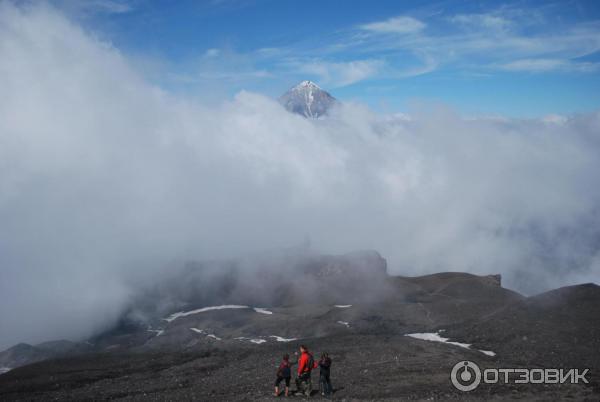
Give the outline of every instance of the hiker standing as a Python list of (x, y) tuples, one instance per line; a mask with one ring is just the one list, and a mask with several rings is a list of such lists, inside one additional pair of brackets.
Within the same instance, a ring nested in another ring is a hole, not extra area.
[(279, 396), (279, 384), (283, 381), (285, 381), (285, 396), (288, 397), (289, 395), (289, 389), (291, 377), (291, 365), (289, 361), (289, 354), (284, 354), (282, 361), (278, 368), (277, 373), (277, 377), (275, 381), (275, 396)]
[(330, 370), (332, 362), (327, 352), (322, 353), (322, 354), (318, 364), (320, 369), (319, 386), (321, 391), (321, 395), (328, 397), (332, 396), (332, 387), (330, 379)]
[(300, 351), (301, 355), (298, 361), (298, 377), (296, 381), (297, 392), (302, 393), (303, 391), (306, 396), (310, 396), (312, 391), (312, 386), (311, 375), (312, 369), (316, 368), (317, 366), (312, 354), (310, 353), (305, 345), (300, 345)]

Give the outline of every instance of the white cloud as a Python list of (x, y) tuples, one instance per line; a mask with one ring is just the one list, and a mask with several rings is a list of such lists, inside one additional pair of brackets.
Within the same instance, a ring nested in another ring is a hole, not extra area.
[[(182, 83), (195, 84), (215, 90), (214, 85), (218, 81), (231, 83), (227, 91), (221, 87), (222, 93), (230, 93), (233, 88), (238, 89), (246, 83), (258, 88), (268, 79), (284, 78), (288, 83), (291, 78), (298, 79), (315, 78), (320, 84), (332, 87), (340, 87), (371, 79), (400, 79), (425, 74), (451, 67), (473, 76), (482, 74), (491, 75), (496, 71), (527, 71), (533, 73), (556, 71), (575, 73), (593, 72), (598, 70), (598, 63), (576, 61), (600, 50), (600, 25), (592, 23), (566, 25), (560, 35), (548, 30), (542, 16), (530, 10), (502, 9), (490, 13), (432, 17), (432, 27), (440, 19), (445, 30), (424, 30), (425, 22), (404, 16), (367, 24), (330, 36), (320, 46), (313, 43), (295, 44), (289, 47), (265, 47), (245, 52), (239, 52), (232, 48), (209, 49), (195, 59), (189, 59), (178, 65), (171, 65), (165, 74), (168, 82), (175, 85)], [(405, 35), (388, 35), (387, 33), (412, 32)], [(454, 24), (446, 26), (449, 20)]]
[(131, 12), (134, 8), (131, 2), (126, 0), (50, 0), (52, 3), (61, 5), (63, 8), (79, 13), (94, 13), (117, 14), (121, 14)]
[(175, 82), (186, 83), (196, 83), (204, 81), (221, 80), (242, 82), (251, 79), (262, 79), (271, 77), (273, 75), (265, 70), (246, 70), (236, 71), (232, 70), (228, 71), (216, 71), (200, 71), (195, 74), (173, 74), (169, 75), (170, 79)]
[(568, 64), (566, 61), (557, 59), (523, 59), (514, 61), (501, 65), (502, 69), (514, 71), (545, 71), (556, 70), (564, 68)]
[(19, 342), (87, 336), (118, 317), (131, 294), (125, 277), (135, 282), (147, 278), (149, 270), (177, 259), (214, 258), (297, 244), (308, 232), (315, 247), (329, 253), (374, 247), (388, 260), (391, 273), (416, 274), (444, 270), (504, 274), (503, 283), (529, 291), (600, 277), (598, 252), (600, 189), (596, 184), (600, 163), (600, 113), (581, 114), (556, 124), (535, 120), (465, 119), (450, 111), (433, 107), (415, 111), (409, 117), (378, 116), (364, 107), (351, 104), (338, 108), (328, 120), (311, 121), (286, 112), (275, 100), (245, 91), (223, 104), (212, 101), (213, 92), (207, 93), (208, 107), (144, 82), (123, 54), (92, 37), (51, 9), (35, 7), (24, 11), (0, 2), (0, 196), (0, 348)]
[(564, 124), (569, 121), (567, 116), (555, 114), (550, 114), (545, 116), (544, 116), (540, 119), (544, 122), (548, 124)]
[(225, 81), (237, 85), (272, 77), (272, 73), (268, 70), (257, 66), (257, 59), (253, 53), (241, 53), (229, 48), (222, 49), (216, 48), (209, 48), (199, 58), (186, 61), (185, 63), (174, 67), (167, 74), (167, 78), (170, 83), (200, 84), (203, 85), (208, 84), (214, 86), (215, 83)]
[(542, 58), (538, 59), (521, 59), (498, 65), (500, 69), (511, 71), (540, 72), (557, 71), (569, 71), (590, 72), (597, 71), (599, 66), (597, 63), (584, 63), (572, 62), (568, 60), (558, 59), (545, 59)]
[(456, 15), (450, 18), (451, 21), (457, 23), (464, 25), (478, 27), (482, 27), (491, 29), (502, 30), (507, 28), (512, 25), (512, 21), (503, 16), (494, 14), (486, 13), (481, 14), (464, 14)]
[(360, 28), (364, 30), (379, 33), (396, 33), (405, 34), (418, 32), (424, 29), (426, 25), (422, 22), (412, 17), (406, 16), (398, 16), (382, 21), (374, 22), (360, 25)]
[(87, 1), (88, 7), (92, 7), (109, 13), (116, 14), (126, 13), (132, 11), (133, 7), (127, 2), (122, 1), (104, 0), (94, 0), (90, 1)]
[(205, 57), (209, 57), (209, 58), (213, 57), (217, 57), (219, 56), (221, 52), (220, 49), (214, 48), (209, 48), (205, 53)]
[[(457, 66), (473, 71), (484, 71), (489, 73), (490, 67), (494, 69), (537, 72), (552, 71), (586, 72), (597, 71), (596, 63), (574, 61), (577, 59), (600, 51), (600, 26), (597, 22), (577, 23), (564, 23), (558, 35), (556, 30), (548, 29), (550, 23), (543, 13), (532, 10), (510, 9), (501, 9), (494, 12), (479, 14), (462, 14), (445, 17), (454, 24), (443, 32), (423, 31), (425, 22), (411, 22), (411, 17), (400, 17), (384, 21), (359, 26), (359, 31), (353, 33), (339, 43), (328, 47), (333, 52), (343, 51), (378, 56), (384, 53), (388, 56), (397, 54), (396, 63), (392, 57), (387, 57), (390, 70), (402, 70), (404, 62), (413, 58), (428, 60), (429, 71), (451, 65)], [(364, 35), (364, 30), (380, 33), (403, 32), (412, 35)]]
[(371, 78), (379, 73), (384, 68), (385, 64), (382, 60), (358, 60), (346, 62), (332, 62), (317, 60), (305, 60), (301, 61), (293, 61), (289, 63), (295, 71), (305, 74), (315, 75), (319, 77), (319, 82), (330, 87), (339, 87), (348, 85)]

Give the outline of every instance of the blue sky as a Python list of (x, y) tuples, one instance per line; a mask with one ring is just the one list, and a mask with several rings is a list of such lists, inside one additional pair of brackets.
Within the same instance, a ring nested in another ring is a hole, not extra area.
[(224, 99), (244, 89), (276, 97), (301, 79), (313, 80), (342, 100), (356, 100), (386, 112), (406, 111), (415, 103), (432, 102), (448, 104), (466, 114), (493, 114), (525, 117), (583, 112), (598, 109), (600, 102), (600, 1), (518, 1), (505, 3), (486, 1), (319, 1), (253, 0), (164, 1), (126, 0), (55, 0), (54, 4), (95, 35), (110, 43), (130, 58), (148, 79), (168, 90), (202, 98)]

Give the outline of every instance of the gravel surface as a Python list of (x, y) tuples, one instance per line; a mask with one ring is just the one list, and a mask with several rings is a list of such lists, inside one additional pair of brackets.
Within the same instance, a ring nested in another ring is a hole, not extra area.
[[(264, 344), (251, 347), (220, 348), (186, 353), (144, 353), (120, 355), (113, 353), (47, 361), (19, 368), (0, 376), (0, 400), (71, 400), (75, 401), (108, 400), (149, 401), (200, 400), (230, 401), (235, 400), (277, 400), (272, 395), (276, 367), (283, 352), (292, 353), (299, 343), (292, 342), (277, 344)], [(540, 400), (599, 400), (600, 394), (592, 386), (576, 385), (482, 385), (475, 391), (464, 393), (453, 388), (449, 379), (451, 368), (461, 360), (471, 360), (483, 367), (509, 367), (513, 363), (501, 356), (489, 357), (478, 352), (451, 345), (414, 339), (405, 336), (351, 335), (347, 336), (327, 337), (303, 341), (315, 352), (328, 351), (333, 359), (332, 378), (335, 400)], [(313, 374), (313, 384), (318, 384), (318, 372)], [(322, 399), (316, 391), (312, 399)], [(306, 398), (294, 396), (289, 399), (302, 400)]]

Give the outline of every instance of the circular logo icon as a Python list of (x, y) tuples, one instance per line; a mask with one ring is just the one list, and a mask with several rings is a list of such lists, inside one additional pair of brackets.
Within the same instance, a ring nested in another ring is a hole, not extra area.
[(469, 361), (461, 361), (454, 366), (451, 372), (451, 382), (458, 390), (466, 392), (471, 391), (478, 387), (481, 381), (481, 370), (476, 363)]

